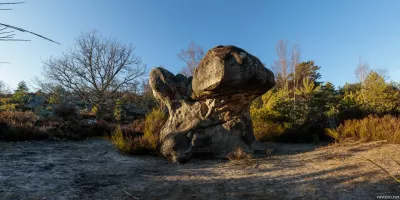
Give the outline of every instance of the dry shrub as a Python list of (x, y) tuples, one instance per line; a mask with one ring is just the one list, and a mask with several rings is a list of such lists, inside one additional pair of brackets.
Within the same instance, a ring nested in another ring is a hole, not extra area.
[(256, 163), (252, 155), (246, 152), (240, 147), (234, 151), (229, 153), (227, 157), (232, 163), (237, 164), (242, 164), (249, 165), (254, 164)]
[(391, 115), (387, 115), (380, 117), (373, 115), (372, 115), (360, 120), (347, 120), (336, 129), (326, 129), (326, 134), (333, 138), (335, 141), (340, 142), (348, 138), (352, 138), (361, 140), (366, 141), (374, 141), (385, 140), (390, 143), (400, 143), (400, 118)]

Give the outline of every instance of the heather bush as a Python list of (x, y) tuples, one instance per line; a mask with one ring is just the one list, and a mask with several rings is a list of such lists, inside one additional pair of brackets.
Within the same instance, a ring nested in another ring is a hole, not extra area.
[(18, 111), (3, 111), (1, 112), (0, 113), (0, 123), (8, 124), (9, 125), (13, 127), (20, 127), (29, 128), (33, 128), (37, 120), (37, 116), (31, 111), (24, 111), (26, 112)]
[(33, 112), (29, 111), (21, 112), (23, 111), (2, 111), (0, 114), (0, 140), (14, 141), (44, 139), (48, 138), (47, 133), (36, 127), (36, 125), (38, 118)]

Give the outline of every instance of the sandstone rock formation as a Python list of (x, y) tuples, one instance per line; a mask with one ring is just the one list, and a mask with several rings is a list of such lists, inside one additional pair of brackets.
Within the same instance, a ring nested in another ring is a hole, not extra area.
[(193, 76), (188, 78), (180, 74), (175, 75), (162, 68), (154, 68), (150, 74), (150, 83), (154, 96), (168, 108), (169, 117), (160, 134), (161, 153), (166, 157), (175, 162), (183, 162), (198, 154), (211, 154), (223, 156), (239, 147), (249, 152), (256, 150), (262, 150), (255, 139), (249, 111), (251, 102), (274, 86), (274, 76), (272, 72), (263, 66), (259, 59), (239, 48), (234, 46), (218, 46), (208, 51), (197, 67)]

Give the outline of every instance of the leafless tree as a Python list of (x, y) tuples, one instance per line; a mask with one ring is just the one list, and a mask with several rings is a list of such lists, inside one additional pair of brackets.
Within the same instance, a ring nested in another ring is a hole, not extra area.
[(2, 95), (9, 94), (11, 91), (8, 85), (7, 85), (2, 81), (0, 79), (0, 95)]
[(66, 88), (70, 92), (76, 95), (83, 101), (97, 107), (100, 118), (108, 108), (111, 103), (129, 88), (134, 88), (142, 82), (141, 78), (147, 73), (146, 66), (142, 63), (141, 59), (134, 54), (134, 47), (131, 45), (124, 45), (114, 40), (104, 38), (94, 31), (83, 34), (77, 38), (75, 46), (58, 58), (51, 58), (44, 62), (43, 75), (46, 80)]
[(273, 69), (275, 72), (277, 79), (276, 83), (277, 87), (287, 89), (288, 85), (288, 73), (289, 67), (288, 69), (287, 54), (287, 42), (282, 40), (280, 40), (276, 45), (276, 52), (278, 56), (278, 60), (274, 62), (273, 67)]
[(197, 45), (193, 42), (192, 42), (188, 45), (187, 49), (182, 49), (180, 53), (177, 55), (179, 59), (180, 59), (186, 63), (186, 67), (184, 67), (181, 71), (182, 74), (188, 77), (193, 75), (196, 68), (199, 63), (204, 56), (205, 53), (204, 52), (203, 48)]
[(301, 53), (298, 45), (293, 45), (291, 49), (291, 56), (289, 61), (288, 58), (288, 45), (287, 41), (281, 40), (277, 42), (276, 47), (276, 52), (278, 56), (278, 60), (277, 60), (273, 63), (272, 67), (276, 75), (276, 87), (279, 88), (289, 89), (290, 81), (291, 83), (292, 81), (291, 86), (295, 88), (299, 80), (296, 74), (298, 70), (298, 66), (300, 62), (300, 55)]
[(357, 67), (355, 71), (356, 76), (359, 80), (361, 84), (361, 94), (364, 102), (366, 101), (365, 94), (365, 90), (364, 88), (365, 84), (365, 80), (368, 75), (370, 72), (370, 70), (369, 65), (363, 62), (362, 57), (359, 57), (359, 62)]
[(359, 62), (357, 67), (355, 71), (355, 74), (357, 78), (360, 82), (362, 84), (364, 84), (364, 82), (367, 76), (370, 71), (369, 65), (363, 62), (362, 57), (359, 57)]
[[(292, 74), (293, 90), (295, 91), (297, 87), (297, 82), (298, 82), (296, 74), (296, 70), (298, 66), (300, 59), (300, 52), (299, 47), (298, 45), (294, 45), (292, 48), (291, 59), (291, 63), (290, 74)], [(296, 95), (294, 91), (293, 94), (293, 104), (295, 110), (296, 104)]]

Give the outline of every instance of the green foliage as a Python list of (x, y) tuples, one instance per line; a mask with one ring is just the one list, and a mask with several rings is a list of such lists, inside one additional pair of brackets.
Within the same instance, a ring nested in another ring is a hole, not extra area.
[(23, 106), (29, 99), (29, 97), (28, 95), (29, 89), (26, 84), (25, 81), (21, 81), (18, 85), (18, 86), (14, 93), (12, 97), (12, 101), (15, 103), (21, 105), (19, 106)]
[[(250, 111), (253, 122), (253, 127), (256, 138), (261, 141), (306, 142), (318, 141), (322, 139), (328, 139), (328, 136), (336, 140), (340, 140), (340, 134), (334, 131), (342, 123), (350, 119), (361, 119), (371, 114), (376, 114), (379, 116), (390, 114), (396, 116), (400, 115), (400, 84), (393, 82), (387, 83), (382, 75), (374, 71), (365, 72), (365, 77), (358, 83), (347, 83), (337, 91), (333, 84), (329, 82), (323, 83), (316, 81), (321, 77), (318, 71), (320, 67), (315, 65), (313, 61), (299, 63), (291, 72), (288, 76), (284, 76), (277, 74), (277, 79), (281, 79), (286, 77), (286, 80), (277, 80), (277, 82), (287, 84), (278, 84), (274, 89), (269, 91), (252, 104)], [(360, 127), (360, 133), (364, 134), (362, 126)]]
[(53, 90), (51, 94), (50, 95), (49, 99), (49, 103), (52, 104), (58, 105), (62, 103), (64, 101), (65, 95), (65, 91), (63, 87), (61, 86), (56, 86)]
[[(313, 82), (321, 78), (321, 76), (319, 72), (317, 71), (322, 67), (315, 65), (314, 61), (309, 61), (305, 62), (302, 62), (297, 65), (295, 69), (295, 73), (292, 73), (288, 76), (292, 79), (291, 81), (296, 83), (293, 84), (297, 86), (295, 87), (302, 87), (304, 82), (304, 80), (308, 80), (311, 82)], [(319, 83), (316, 84), (319, 85)]]
[(27, 93), (29, 92), (29, 88), (27, 86), (25, 81), (22, 81), (18, 83), (18, 86), (16, 91), (25, 91), (23, 92)]
[(360, 104), (362, 104), (365, 109), (373, 112), (380, 113), (391, 113), (397, 109), (398, 103), (398, 91), (397, 91), (390, 87), (390, 85), (385, 82), (384, 78), (377, 73), (378, 72), (371, 71), (366, 78), (362, 87), (362, 89), (358, 94), (358, 100)]
[(17, 104), (16, 104), (12, 102), (12, 98), (0, 97), (0, 111), (15, 111), (16, 109)]
[(13, 94), (12, 99), (12, 101), (18, 104), (22, 105), (26, 103), (29, 99), (29, 98), (28, 94), (24, 91), (18, 91), (18, 90)]
[(400, 143), (400, 118), (389, 115), (387, 115), (380, 117), (373, 115), (372, 115), (360, 120), (346, 120), (343, 124), (339, 125), (336, 129), (327, 128), (325, 133), (337, 141), (340, 142), (348, 138), (353, 138), (365, 141), (372, 141), (385, 140), (390, 143)]

